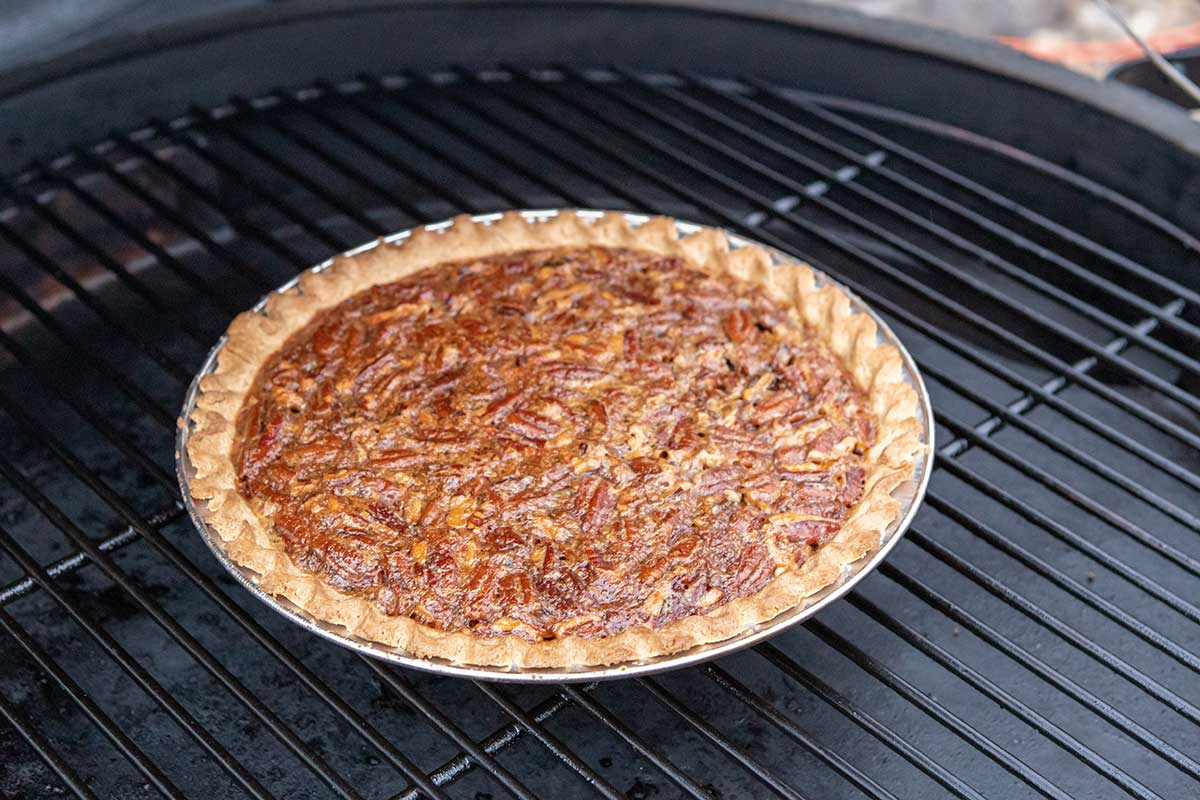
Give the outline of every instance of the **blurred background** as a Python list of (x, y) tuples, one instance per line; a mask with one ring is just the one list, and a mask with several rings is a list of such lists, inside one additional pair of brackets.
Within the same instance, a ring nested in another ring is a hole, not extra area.
[[(1078, 70), (1101, 77), (1115, 64), (1141, 57), (1137, 48), (1092, 0), (816, 0), (825, 4), (855, 9), (868, 14), (894, 17), (950, 29), (972, 36), (995, 38), (1038, 57), (1061, 62)], [(202, 4), (175, 0), (5, 0), (0, 5), (0, 70), (54, 57), (112, 35), (141, 33), (168, 24), (267, 4), (271, 0), (211, 0)], [(1200, 0), (1113, 0), (1135, 29), (1165, 53), (1200, 44)]]

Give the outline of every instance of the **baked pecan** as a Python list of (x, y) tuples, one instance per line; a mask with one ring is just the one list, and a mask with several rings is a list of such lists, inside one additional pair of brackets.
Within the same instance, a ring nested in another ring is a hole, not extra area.
[(603, 427), (607, 426), (608, 422), (608, 415), (604, 403), (598, 400), (593, 400), (588, 405), (588, 415), (593, 424)]
[(504, 423), (505, 427), (509, 430), (532, 441), (541, 442), (550, 440), (563, 431), (562, 423), (549, 417), (528, 410), (518, 409), (509, 414)]
[(592, 533), (605, 527), (612, 519), (616, 506), (616, 498), (611, 484), (606, 480), (598, 476), (590, 476), (581, 481), (575, 497), (575, 513), (578, 518), (585, 533)]
[(366, 290), (318, 317), (266, 362), (238, 423), (239, 488), (254, 502), (268, 506), (283, 547), (298, 565), (375, 602), (386, 614), (402, 614), (442, 630), (527, 638), (605, 636), (710, 610), (758, 590), (789, 555), (799, 561), (834, 530), (863, 492), (865, 454), (873, 437), (869, 404), (830, 351), (757, 290), (690, 269), (679, 259), (599, 247), (507, 254), (440, 268)]
[(731, 577), (724, 583), (724, 591), (726, 595), (744, 596), (760, 589), (774, 574), (775, 564), (766, 545), (761, 542), (755, 542), (744, 548)]
[(752, 316), (745, 310), (741, 308), (736, 308), (724, 317), (722, 321), (723, 330), (731, 341), (737, 345), (744, 342), (757, 332)]
[(602, 368), (590, 365), (572, 362), (557, 361), (547, 363), (542, 370), (544, 376), (553, 381), (569, 381), (590, 382), (606, 377), (608, 373)]

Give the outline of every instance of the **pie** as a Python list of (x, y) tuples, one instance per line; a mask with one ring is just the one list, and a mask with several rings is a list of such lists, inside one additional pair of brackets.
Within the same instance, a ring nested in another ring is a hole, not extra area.
[(656, 217), (635, 227), (617, 212), (594, 217), (565, 212), (538, 222), (513, 212), (482, 221), (464, 217), (332, 262), (231, 323), (214, 372), (202, 379), (188, 449), (195, 474), (188, 484), (232, 560), (258, 574), (260, 586), (321, 619), (415, 655), (477, 665), (565, 667), (631, 662), (725, 639), (772, 618), (840, 579), (843, 567), (874, 550), (901, 509), (892, 492), (911, 476), (922, 445), (917, 398), (896, 348), (880, 342), (875, 323), (834, 286), (818, 287), (812, 269), (780, 264), (754, 246), (732, 247), (723, 233), (708, 228), (680, 239), (674, 220)]

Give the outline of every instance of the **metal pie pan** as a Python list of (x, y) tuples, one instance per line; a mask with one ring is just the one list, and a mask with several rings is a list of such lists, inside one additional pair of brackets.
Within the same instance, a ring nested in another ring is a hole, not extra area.
[[(358, 637), (341, 626), (314, 617), (285, 598), (268, 593), (259, 587), (259, 574), (232, 562), (208, 521), (207, 502), (192, 498), (189, 484), (194, 472), (186, 451), (192, 427), (191, 418), (199, 392), (200, 379), (212, 373), (226, 339), (223, 335), (208, 355), (189, 388), (184, 401), (176, 444), (176, 468), (184, 504), (193, 522), (218, 561), (246, 589), (277, 612), (311, 632), (370, 657), (429, 672), (465, 678), (507, 682), (589, 682), (656, 673), (698, 664), (749, 647), (809, 618), (844, 595), (879, 564), (908, 528), (926, 491), (933, 460), (933, 416), (928, 393), (912, 357), (885, 322), (852, 292), (818, 271), (818, 284), (837, 286), (850, 297), (853, 311), (871, 316), (879, 326), (880, 339), (895, 346), (903, 357), (904, 377), (918, 393), (923, 448), (912, 479), (899, 486), (892, 494), (901, 504), (901, 513), (883, 534), (879, 548), (843, 568), (841, 579), (767, 622), (758, 624), (727, 640), (696, 646), (678, 653), (600, 667), (533, 669), (466, 665), (442, 659), (417, 657), (399, 648)], [(558, 215), (573, 213), (589, 219), (618, 212), (633, 226), (647, 222), (651, 215), (597, 210), (556, 209), (519, 211), (533, 225)], [(799, 260), (776, 249), (726, 231), (732, 247), (757, 246), (768, 252), (776, 264)], [(385, 243), (400, 241), (412, 234), (410, 230), (388, 236), (342, 254), (355, 255)], [(692, 234), (708, 226), (676, 221), (680, 235)], [(501, 217), (499, 213), (473, 216), (472, 220), (486, 224)], [(424, 226), (437, 231), (454, 225), (453, 219)], [(292, 290), (299, 279), (298, 275), (271, 294)], [(332, 258), (310, 269), (319, 272), (334, 263)], [(262, 312), (269, 295), (254, 306), (254, 311)]]

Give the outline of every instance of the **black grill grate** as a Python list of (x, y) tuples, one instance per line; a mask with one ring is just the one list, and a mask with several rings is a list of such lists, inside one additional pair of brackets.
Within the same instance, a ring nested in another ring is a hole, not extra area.
[[(0, 216), (0, 624), (1, 789), (25, 796), (70, 792), (80, 797), (557, 797), (596, 794), (607, 797), (1188, 797), (1200, 790), (1200, 542), (1199, 249), (1194, 238), (1123, 197), (1066, 170), (936, 123), (844, 100), (737, 82), (603, 70), (580, 73), (495, 71), (362, 79), (232, 103), (80, 149), (0, 187), (11, 205)], [(174, 415), (187, 381), (232, 314), (300, 269), (376, 236), (463, 211), (564, 206), (647, 209), (732, 228), (805, 257), (853, 287), (891, 322), (918, 359), (938, 408), (940, 452), (926, 507), (886, 565), (816, 623), (708, 667), (594, 687), (500, 687), (404, 672), (343, 651), (292, 628), (243, 594), (209, 557), (181, 511), (171, 470)]]

